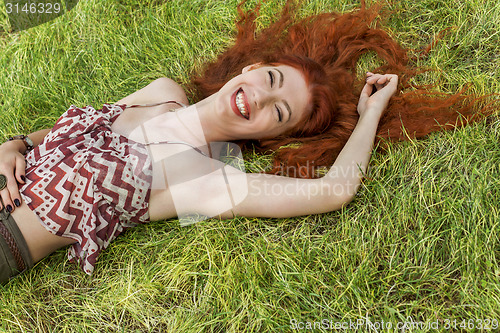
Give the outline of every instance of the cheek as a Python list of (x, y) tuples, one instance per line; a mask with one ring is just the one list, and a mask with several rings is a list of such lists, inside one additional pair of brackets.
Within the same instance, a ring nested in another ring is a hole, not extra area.
[(260, 127), (253, 132), (255, 139), (271, 139), (283, 134), (284, 132), (284, 128), (282, 127), (277, 127), (273, 126), (275, 127)]

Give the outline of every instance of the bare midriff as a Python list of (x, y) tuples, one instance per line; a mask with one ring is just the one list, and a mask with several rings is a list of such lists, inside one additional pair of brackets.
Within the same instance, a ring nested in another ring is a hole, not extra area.
[(34, 263), (62, 247), (75, 243), (75, 240), (68, 238), (55, 235), (50, 232), (43, 226), (35, 213), (23, 202), (21, 206), (16, 208), (11, 214), (25, 239)]

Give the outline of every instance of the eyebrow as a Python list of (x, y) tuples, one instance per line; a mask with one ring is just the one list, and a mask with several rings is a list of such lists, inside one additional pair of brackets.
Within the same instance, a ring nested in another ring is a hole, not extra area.
[[(292, 111), (290, 105), (284, 100), (282, 100), (289, 114), (289, 117), (287, 121), (289, 120), (292, 115)], [(274, 69), (279, 73), (280, 77), (279, 87), (281, 88), (283, 85), (284, 76), (282, 72), (277, 68)]]
[(284, 76), (283, 74), (279, 69), (275, 68), (276, 72), (277, 70), (280, 75), (280, 79), (279, 86), (280, 89), (283, 85)]
[(283, 102), (285, 106), (288, 111), (289, 115), (289, 117), (287, 121), (289, 121), (292, 115), (292, 111), (289, 104), (284, 100), (281, 101)]

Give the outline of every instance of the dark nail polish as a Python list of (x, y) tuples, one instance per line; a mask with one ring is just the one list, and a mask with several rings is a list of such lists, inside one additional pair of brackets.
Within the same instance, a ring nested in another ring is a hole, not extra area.
[(15, 199), (14, 202), (17, 208), (18, 207), (22, 204), (21, 203), (19, 199)]
[(26, 179), (24, 175), (21, 175), (21, 179), (24, 183)]
[(11, 205), (7, 205), (6, 207), (8, 212), (11, 213), (13, 209)]

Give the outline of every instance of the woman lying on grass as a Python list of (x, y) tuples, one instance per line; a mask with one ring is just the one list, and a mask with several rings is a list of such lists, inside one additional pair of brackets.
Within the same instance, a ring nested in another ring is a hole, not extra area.
[[(340, 209), (353, 199), (369, 161), (375, 138), (405, 139), (404, 130), (413, 137), (420, 137), (442, 128), (435, 124), (455, 124), (461, 113), (467, 120), (479, 113), (474, 99), (462, 94), (446, 96), (416, 88), (403, 93), (410, 85), (409, 80), (417, 71), (409, 67), (407, 53), (381, 29), (370, 27), (378, 11), (374, 7), (345, 14), (327, 13), (297, 21), (293, 19), (294, 6), (288, 2), (278, 21), (256, 34), (254, 25), (258, 9), (240, 13), (236, 43), (192, 81), (198, 102), (189, 107), (185, 91), (170, 79), (162, 78), (113, 104), (105, 104), (101, 110), (72, 107), (62, 115), (52, 129), (15, 137), (0, 146), (0, 195), (3, 203), (0, 227), (1, 263), (0, 281), (3, 283), (59, 248), (70, 245), (69, 257), (78, 261), (85, 272), (91, 274), (100, 252), (123, 231), (138, 224), (193, 214), (226, 219), (236, 215), (254, 217), (287, 217), (328, 212)], [(212, 159), (212, 143), (230, 141), (265, 152), (274, 151), (274, 165), (268, 174), (246, 174)], [(358, 79), (355, 70), (359, 56), (373, 50), (386, 64), (373, 72)], [(322, 178), (317, 172), (319, 166), (331, 168)], [(278, 196), (268, 189), (281, 189)]]

